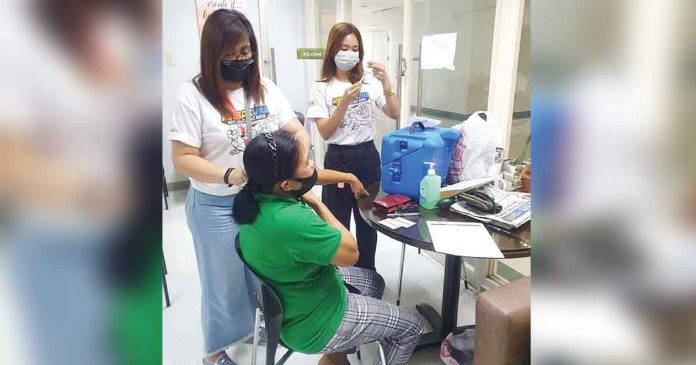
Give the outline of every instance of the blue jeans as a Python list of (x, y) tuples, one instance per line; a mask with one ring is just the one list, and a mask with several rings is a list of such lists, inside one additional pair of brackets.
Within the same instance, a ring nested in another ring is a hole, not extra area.
[(217, 196), (206, 194), (191, 188), (188, 193), (186, 208), (187, 223), (192, 234), (202, 291), (201, 306), (201, 317), (205, 350), (208, 355), (224, 349), (253, 333), (255, 308), (251, 289), (251, 278), (247, 275), (243, 263), (237, 254), (234, 245), (234, 240), (240, 226), (233, 220), (232, 209), (235, 196)]

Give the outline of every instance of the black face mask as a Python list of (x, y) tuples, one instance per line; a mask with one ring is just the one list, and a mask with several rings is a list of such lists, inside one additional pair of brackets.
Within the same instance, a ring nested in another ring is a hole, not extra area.
[(318, 176), (316, 168), (315, 168), (313, 173), (310, 177), (299, 179), (301, 178), (294, 178), (292, 179), (299, 182), (302, 184), (302, 188), (299, 190), (292, 190), (288, 192), (290, 194), (298, 198), (302, 197), (305, 194), (311, 190), (316, 184)]
[(250, 71), (250, 67), (254, 62), (253, 58), (242, 60), (222, 60), (220, 64), (221, 75), (224, 80), (229, 81), (236, 82), (240, 82), (244, 80), (248, 77)]

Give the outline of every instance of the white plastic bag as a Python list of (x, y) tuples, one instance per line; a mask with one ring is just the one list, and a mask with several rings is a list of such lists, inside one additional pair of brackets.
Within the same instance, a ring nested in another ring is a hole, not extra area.
[(474, 113), (465, 121), (453, 127), (460, 130), (460, 138), (456, 143), (453, 149), (453, 153), (447, 180), (448, 185), (468, 180), (487, 177), (489, 169), (494, 163), (496, 151), (496, 129), (493, 122), (488, 116), (487, 112), (479, 111)]

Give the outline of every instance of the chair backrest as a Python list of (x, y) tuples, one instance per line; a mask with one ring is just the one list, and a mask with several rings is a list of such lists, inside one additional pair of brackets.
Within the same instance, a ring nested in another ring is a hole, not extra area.
[(303, 126), (305, 123), (305, 118), (304, 114), (303, 114), (299, 112), (295, 111), (295, 114), (298, 119)]
[(254, 287), (253, 289), (257, 304), (263, 314), (266, 328), (267, 341), (266, 352), (266, 365), (275, 365), (275, 355), (277, 347), (280, 342), (280, 334), (282, 327), (282, 322), (283, 312), (282, 303), (272, 287), (259, 277), (245, 260), (242, 254), (240, 244), (239, 233), (235, 238), (235, 247), (238, 255), (246, 267), (246, 272), (252, 279)]

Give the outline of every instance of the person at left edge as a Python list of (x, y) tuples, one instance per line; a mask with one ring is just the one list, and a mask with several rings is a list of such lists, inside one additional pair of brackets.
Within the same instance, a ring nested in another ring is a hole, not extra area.
[[(192, 234), (202, 291), (201, 302), (201, 318), (205, 351), (204, 364), (233, 364), (224, 350), (253, 333), (254, 307), (251, 294), (245, 279), (244, 267), (234, 248), (234, 238), (240, 228), (232, 216), (232, 206), (236, 196), (247, 180), (242, 158), (247, 142), (258, 134), (283, 129), (299, 139), (309, 141), (308, 134), (297, 118), (286, 97), (271, 80), (261, 77), (258, 64), (258, 44), (251, 25), (244, 15), (234, 10), (222, 9), (214, 12), (208, 17), (202, 31), (200, 53), (200, 74), (179, 87), (171, 131), (168, 138), (172, 141), (172, 158), (175, 169), (192, 181), (186, 204), (187, 223)], [(318, 184), (349, 183), (356, 196), (367, 193), (355, 175), (326, 170), (318, 171)], [(244, 114), (248, 106), (252, 121), (249, 131)]]

